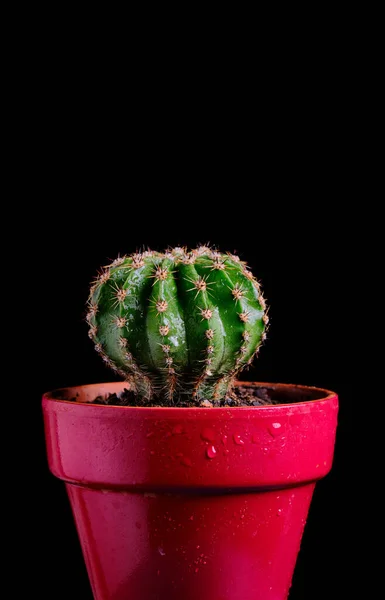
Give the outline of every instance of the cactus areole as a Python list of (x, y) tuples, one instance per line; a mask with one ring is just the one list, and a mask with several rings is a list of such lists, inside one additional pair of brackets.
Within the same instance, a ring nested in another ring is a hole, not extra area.
[(268, 320), (265, 302), (258, 282), (246, 265), (236, 255), (219, 253), (205, 246), (189, 251), (182, 248), (176, 248), (163, 253), (148, 251), (118, 258), (104, 268), (90, 288), (87, 317), (90, 338), (94, 341), (96, 350), (107, 365), (129, 382), (131, 389), (142, 398), (144, 404), (153, 402), (155, 397), (158, 404), (177, 405), (180, 400), (214, 401), (225, 397), (231, 390), (233, 382), (240, 371), (251, 362), (265, 337)]

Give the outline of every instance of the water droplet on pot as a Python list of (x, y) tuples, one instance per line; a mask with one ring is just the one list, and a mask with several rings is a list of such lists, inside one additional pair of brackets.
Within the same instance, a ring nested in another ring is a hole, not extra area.
[(150, 432), (146, 434), (146, 437), (149, 438), (153, 436), (154, 434), (154, 432)]
[(158, 551), (161, 556), (165, 556), (166, 553), (165, 552), (163, 548), (162, 547), (158, 547)]
[(239, 434), (234, 434), (233, 437), (234, 443), (237, 445), (244, 445), (244, 441)]
[(269, 427), (268, 430), (272, 437), (275, 437), (283, 433), (283, 429), (281, 423), (277, 422), (273, 422)]
[(217, 454), (217, 452), (216, 448), (212, 445), (206, 449), (206, 455), (209, 459), (213, 459)]
[(226, 445), (228, 440), (228, 436), (224, 434), (224, 435), (221, 436), (221, 441), (223, 445)]
[(180, 424), (179, 424), (173, 427), (172, 434), (175, 435), (182, 434), (184, 431), (183, 426)]
[(278, 509), (277, 511), (277, 515), (280, 516), (281, 516), (283, 511), (281, 510), (283, 509)]
[(259, 439), (257, 435), (253, 435), (252, 438), (252, 442), (253, 444), (257, 444), (259, 441)]
[(211, 428), (204, 428), (201, 433), (200, 435), (202, 439), (203, 440), (209, 442), (214, 442), (216, 438), (216, 435), (213, 429)]
[(183, 457), (180, 462), (181, 465), (188, 467), (192, 467), (192, 462), (190, 458), (188, 457)]

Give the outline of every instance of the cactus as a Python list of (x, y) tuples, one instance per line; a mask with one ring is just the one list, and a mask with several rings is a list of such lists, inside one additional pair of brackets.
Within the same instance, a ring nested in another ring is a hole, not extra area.
[(90, 338), (94, 341), (96, 349), (107, 365), (130, 382), (131, 389), (149, 403), (156, 397), (159, 404), (178, 405), (178, 399), (190, 399), (198, 402), (219, 400), (227, 395), (238, 372), (252, 361), (266, 335), (268, 319), (265, 302), (259, 284), (245, 263), (233, 254), (224, 254), (203, 246), (188, 252), (181, 247), (162, 253), (148, 251), (118, 258), (102, 270), (90, 289), (87, 317)]

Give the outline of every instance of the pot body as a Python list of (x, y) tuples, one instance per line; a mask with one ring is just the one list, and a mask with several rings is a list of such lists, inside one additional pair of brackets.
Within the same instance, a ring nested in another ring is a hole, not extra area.
[[(286, 600), (315, 483), (329, 471), (332, 464), (337, 420), (338, 400), (334, 393), (305, 387), (255, 383), (251, 384), (275, 389), (284, 396), (286, 392), (293, 398), (319, 398), (286, 404), (248, 408), (145, 408), (117, 407), (88, 404), (94, 397), (121, 389), (126, 383), (109, 383), (67, 389), (44, 395), (43, 406), (49, 467), (53, 474), (65, 480), (95, 600), (198, 600)], [(77, 398), (78, 402), (70, 402), (56, 397)]]

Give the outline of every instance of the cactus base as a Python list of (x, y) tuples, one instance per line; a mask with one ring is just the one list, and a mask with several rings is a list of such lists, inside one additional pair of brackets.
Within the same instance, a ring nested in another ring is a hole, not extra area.
[[(256, 386), (246, 383), (242, 386), (242, 382), (238, 382), (238, 385), (228, 394), (223, 399), (210, 401), (202, 399), (193, 399), (189, 400), (183, 397), (178, 397), (168, 406), (179, 407), (251, 407), (273, 405), (278, 404), (280, 401), (277, 396), (271, 388)], [(164, 406), (162, 399), (155, 396), (147, 402), (141, 397), (127, 387), (124, 387), (122, 391), (109, 393), (95, 397), (90, 403), (107, 406), (156, 407)], [(76, 397), (72, 399), (76, 402)], [(306, 399), (312, 399), (312, 396)]]

